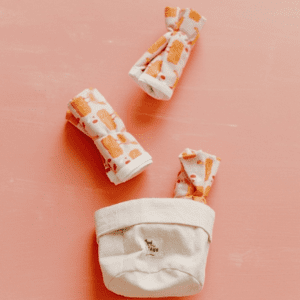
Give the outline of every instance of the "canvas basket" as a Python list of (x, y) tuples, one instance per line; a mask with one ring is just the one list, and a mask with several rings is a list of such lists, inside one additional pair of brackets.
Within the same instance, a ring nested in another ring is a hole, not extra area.
[(205, 276), (205, 270), (209, 246), (212, 239), (212, 235), (215, 213), (208, 205), (191, 200), (176, 198), (144, 198), (124, 202), (103, 208), (95, 212), (96, 233), (98, 245), (99, 261), (105, 286), (114, 293), (128, 297), (152, 297), (185, 296), (196, 294), (203, 288)]

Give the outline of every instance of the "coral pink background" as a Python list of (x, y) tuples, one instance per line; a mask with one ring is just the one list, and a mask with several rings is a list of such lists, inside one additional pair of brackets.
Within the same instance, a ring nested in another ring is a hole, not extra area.
[[(202, 293), (185, 299), (229, 300), (278, 299), (296, 300), (300, 298), (299, 272), (300, 266), (300, 212), (299, 189), (300, 163), (299, 159), (300, 101), (300, 1), (223, 1), (219, 0), (201, 1), (124, 0), (98, 1), (94, 0), (34, 1), (2, 0), (0, 4), (0, 41), (1, 103), (0, 214), (0, 298), (8, 300), (59, 299), (69, 300), (124, 299), (105, 289), (98, 261), (94, 227), (94, 212), (99, 208), (140, 197), (172, 197), (177, 174), (180, 168), (178, 154), (187, 147), (204, 151), (222, 157), (222, 162), (207, 202), (216, 212), (213, 242), (209, 253), (205, 285)], [(87, 87), (95, 87), (102, 93), (126, 124), (127, 128), (153, 157), (154, 163), (140, 175), (128, 182), (115, 187), (107, 178), (97, 150), (92, 141), (64, 120), (68, 100)], [(128, 75), (130, 68), (157, 38), (166, 32), (164, 21), (164, 6), (193, 7), (208, 20), (194, 49), (173, 96), (169, 102), (157, 101), (146, 95)]]

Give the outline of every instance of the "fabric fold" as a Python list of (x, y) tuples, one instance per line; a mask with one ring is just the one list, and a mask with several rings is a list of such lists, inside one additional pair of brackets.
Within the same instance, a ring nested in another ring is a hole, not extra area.
[(130, 77), (148, 94), (154, 98), (161, 100), (169, 100), (172, 96), (175, 88), (182, 73), (183, 69), (187, 62), (191, 51), (200, 35), (199, 33), (206, 21), (207, 20), (196, 11), (190, 8), (182, 9), (178, 7), (165, 7), (165, 21), (168, 32), (159, 38), (143, 55), (134, 65), (129, 72)]
[(128, 133), (122, 120), (97, 89), (86, 89), (69, 101), (66, 115), (66, 119), (93, 140), (100, 153), (108, 178), (116, 185), (125, 182), (141, 173), (146, 167), (152, 163), (152, 158), (129, 132)]

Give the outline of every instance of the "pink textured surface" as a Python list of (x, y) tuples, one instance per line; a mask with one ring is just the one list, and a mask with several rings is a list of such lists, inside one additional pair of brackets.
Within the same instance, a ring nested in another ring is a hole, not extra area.
[[(222, 162), (207, 201), (216, 212), (213, 242), (209, 253), (205, 286), (202, 292), (188, 299), (227, 299), (234, 300), (273, 299), (300, 299), (299, 275), (300, 261), (299, 181), (300, 171), (299, 151), (300, 67), (300, 1), (171, 1), (57, 1), (32, 1), (1, 0), (0, 7), (1, 121), (0, 200), (0, 298), (9, 300), (56, 299), (72, 300), (95, 299), (125, 299), (108, 291), (103, 283), (97, 257), (93, 215), (95, 210), (105, 206), (140, 197), (171, 197), (180, 166), (177, 156), (187, 147), (204, 151), (222, 157)], [(66, 106), (69, 99), (88, 87), (96, 87), (117, 111), (127, 128), (153, 157), (154, 163), (141, 175), (116, 187), (107, 179), (98, 151), (91, 140), (65, 121)], [(164, 6), (194, 7), (207, 21), (171, 100), (167, 103), (154, 100), (141, 91), (128, 75), (130, 68), (157, 38), (165, 33)]]

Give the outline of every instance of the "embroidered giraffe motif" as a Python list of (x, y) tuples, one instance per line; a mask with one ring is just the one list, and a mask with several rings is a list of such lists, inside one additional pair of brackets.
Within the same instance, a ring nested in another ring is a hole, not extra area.
[(79, 96), (79, 97), (73, 99), (71, 102), (72, 107), (73, 107), (80, 116), (81, 117), (87, 116), (92, 111), (90, 106), (88, 104), (83, 97)]
[(154, 254), (152, 254), (159, 251), (159, 250), (154, 244), (152, 240), (150, 241), (149, 242), (146, 238), (144, 241), (145, 241), (148, 248), (148, 254), (146, 255), (150, 255), (154, 256)]
[(205, 161), (205, 181), (207, 181), (208, 180), (211, 173), (213, 162), (213, 160), (209, 158), (208, 157)]

